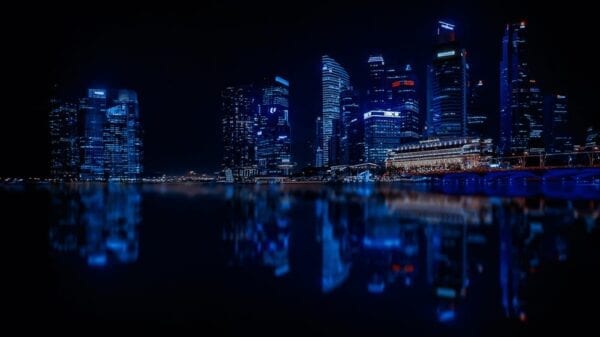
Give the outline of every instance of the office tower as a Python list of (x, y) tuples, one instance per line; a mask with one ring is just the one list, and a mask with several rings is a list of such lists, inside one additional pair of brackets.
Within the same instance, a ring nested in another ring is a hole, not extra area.
[(342, 139), (341, 143), (342, 153), (342, 163), (352, 165), (364, 162), (364, 129), (363, 116), (360, 112), (359, 100), (360, 100), (359, 94), (357, 90), (349, 89), (342, 92), (341, 95), (340, 102), (342, 114)]
[(393, 67), (387, 67), (385, 71), (386, 82), (385, 83), (385, 93), (386, 109), (393, 109), (394, 104), (393, 99), (393, 92), (392, 83), (393, 83), (401, 79), (404, 73), (399, 68)]
[(541, 128), (542, 112), (542, 98), (536, 81), (531, 79), (527, 49), (527, 31), (525, 21), (506, 25), (502, 43), (502, 59), (500, 65), (500, 134), (499, 145), (501, 153), (508, 154), (516, 154), (531, 151), (536, 152), (543, 148), (541, 141), (543, 137)]
[(460, 47), (455, 35), (455, 26), (439, 20), (437, 28), (437, 43), (434, 48), (433, 62), (428, 68), (428, 94), (428, 113), (427, 120), (428, 134), (440, 137), (458, 137), (465, 136), (467, 119), (466, 111), (467, 105), (467, 74), (466, 51)]
[(322, 167), (324, 166), (323, 161), (323, 153), (322, 148), (323, 136), (322, 131), (323, 133), (323, 123), (321, 117), (317, 117), (315, 125), (316, 134), (315, 137), (315, 167)]
[(329, 166), (340, 165), (342, 164), (343, 155), (342, 144), (342, 128), (340, 119), (332, 119), (332, 134), (329, 140), (329, 158), (328, 160)]
[(529, 90), (530, 94), (529, 112), (527, 116), (529, 124), (529, 143), (528, 149), (529, 153), (539, 153), (544, 152), (545, 148), (544, 144), (543, 131), (543, 96), (535, 80), (530, 80)]
[(333, 59), (326, 55), (322, 57), (321, 65), (322, 75), (322, 119), (323, 127), (322, 140), (323, 166), (329, 166), (329, 149), (330, 139), (333, 134), (333, 119), (340, 119), (340, 93), (349, 87), (349, 76), (345, 69)]
[(367, 111), (374, 110), (386, 110), (388, 99), (387, 101), (386, 91), (387, 87), (386, 85), (387, 79), (384, 58), (380, 55), (371, 55), (368, 59), (369, 76), (368, 77), (368, 85), (366, 101), (366, 107)]
[(586, 129), (585, 148), (587, 150), (597, 150), (600, 145), (600, 131), (591, 126)]
[(402, 124), (402, 119), (399, 112), (395, 111), (384, 111), (377, 110), (371, 111), (364, 114), (365, 147), (366, 161), (371, 163), (380, 164), (384, 163), (388, 151), (397, 148), (400, 144), (400, 136)]
[(557, 95), (546, 96), (544, 102), (544, 131), (546, 150), (547, 153), (556, 153), (573, 152), (573, 143), (569, 125), (568, 106), (568, 99), (566, 95), (556, 94)]
[(222, 127), (224, 146), (223, 169), (231, 169), (234, 179), (238, 181), (256, 175), (256, 160), (255, 147), (257, 117), (257, 105), (255, 89), (251, 86), (234, 86), (223, 89), (221, 96)]
[(114, 93), (114, 97), (110, 100), (110, 106), (106, 111), (106, 118), (103, 130), (103, 137), (105, 161), (105, 172), (106, 176), (109, 181), (134, 181), (141, 178), (142, 168), (141, 158), (142, 156), (142, 145), (141, 130), (139, 116), (139, 106), (136, 92), (129, 90), (119, 90)]
[(470, 86), (469, 100), (467, 118), (467, 128), (469, 136), (479, 138), (489, 138), (491, 135), (487, 121), (487, 111), (483, 100), (485, 91), (487, 87), (481, 79), (480, 81), (473, 82)]
[(288, 116), (289, 110), (289, 82), (280, 76), (275, 76), (273, 80), (268, 81), (261, 90), (261, 101), (258, 112), (258, 128), (256, 140), (256, 154), (259, 174), (264, 175), (288, 175), (292, 166), (291, 157), (291, 149), (290, 128)]
[(107, 116), (108, 98), (107, 90), (103, 89), (88, 89), (88, 96), (80, 100), (81, 117), (83, 120), (83, 136), (81, 140), (83, 157), (80, 172), (81, 179), (86, 180), (105, 180), (105, 164), (106, 160), (105, 155), (103, 134)]
[(51, 110), (49, 116), (49, 122), (51, 149), (51, 162), (50, 173), (53, 178), (62, 179), (75, 179), (78, 177), (79, 165), (79, 144), (78, 115), (78, 104), (54, 99), (51, 102)]
[(419, 106), (419, 102), (417, 92), (417, 78), (410, 64), (407, 64), (401, 71), (397, 71), (394, 77), (395, 81), (391, 82), (390, 85), (392, 96), (391, 104), (392, 110), (400, 112), (401, 126), (401, 130), (399, 135), (402, 143), (417, 141), (420, 136), (420, 129), (419, 125), (420, 121)]

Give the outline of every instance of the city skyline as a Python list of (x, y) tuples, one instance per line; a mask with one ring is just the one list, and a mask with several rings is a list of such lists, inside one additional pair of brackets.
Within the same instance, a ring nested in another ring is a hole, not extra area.
[[(500, 14), (492, 20), (499, 23), (497, 27), (490, 23), (481, 27), (485, 32), (494, 31), (493, 35), (485, 37), (486, 43), (475, 43), (483, 33), (475, 34), (470, 30), (478, 19), (468, 15), (469, 10), (462, 8), (463, 14), (452, 16), (453, 12), (462, 12), (460, 3), (456, 8), (444, 7), (448, 15), (428, 14), (420, 17), (425, 20), (411, 19), (418, 22), (416, 31), (393, 30), (386, 34), (379, 31), (366, 31), (359, 34), (364, 39), (358, 39), (356, 44), (358, 51), (348, 52), (349, 42), (344, 40), (347, 36), (355, 35), (357, 28), (349, 29), (348, 34), (340, 34), (342, 42), (337, 41), (328, 46), (319, 39), (314, 44), (315, 48), (307, 53), (312, 55), (303, 62), (298, 61), (299, 56), (293, 57), (275, 57), (272, 52), (263, 61), (259, 50), (262, 41), (254, 45), (239, 46), (251, 50), (249, 56), (243, 61), (249, 67), (257, 65), (255, 70), (242, 70), (239, 79), (232, 79), (231, 72), (225, 73), (219, 81), (231, 85), (250, 82), (251, 79), (278, 72), (292, 83), (290, 90), (290, 110), (295, 112), (290, 117), (291, 127), (302, 131), (293, 133), (293, 146), (294, 159), (301, 168), (314, 160), (314, 154), (307, 150), (308, 141), (312, 141), (315, 137), (314, 123), (319, 114), (318, 83), (318, 73), (315, 69), (321, 55), (328, 54), (347, 68), (352, 75), (351, 83), (356, 78), (356, 87), (364, 88), (366, 80), (365, 61), (369, 54), (381, 54), (394, 63), (399, 65), (408, 63), (413, 64), (421, 85), (420, 94), (421, 114), (424, 114), (424, 66), (427, 62), (434, 36), (432, 27), (435, 20), (449, 18), (459, 27), (461, 44), (468, 50), (473, 79), (480, 78), (490, 86), (491, 97), (484, 101), (489, 106), (497, 105), (497, 67), (500, 56), (500, 42), (503, 26), (508, 22), (506, 14)], [(147, 154), (145, 164), (147, 174), (184, 172), (190, 169), (201, 171), (216, 171), (219, 167), (220, 159), (222, 155), (218, 130), (218, 121), (220, 117), (215, 108), (215, 90), (219, 91), (226, 85), (216, 85), (206, 88), (202, 105), (194, 108), (185, 104), (186, 91), (192, 97), (198, 97), (192, 93), (193, 86), (175, 95), (169, 93), (169, 86), (177, 88), (177, 76), (171, 78), (171, 82), (160, 81), (160, 75), (154, 87), (165, 91), (165, 96), (153, 95), (148, 85), (140, 87), (139, 83), (125, 86), (138, 91), (146, 135), (145, 150)], [(534, 75), (540, 81), (544, 92), (553, 91), (566, 94), (569, 98), (569, 112), (573, 118), (574, 129), (582, 130), (575, 135), (583, 139), (584, 130), (596, 121), (590, 114), (585, 112), (592, 99), (583, 96), (585, 90), (571, 90), (575, 79), (579, 79), (583, 72), (569, 72), (560, 68), (580, 66), (573, 63), (556, 61), (570, 59), (554, 49), (541, 48), (552, 36), (552, 26), (547, 24), (549, 20), (532, 14), (526, 9), (524, 14), (531, 14), (525, 18), (533, 31), (530, 35), (535, 62), (531, 62), (538, 68)], [(58, 72), (57, 76), (50, 76), (52, 84), (59, 83), (70, 92), (85, 85), (91, 87), (89, 79), (98, 78), (100, 82), (135, 82), (139, 80), (126, 75), (129, 71), (105, 71), (109, 75), (91, 76), (99, 70), (80, 60), (74, 68), (86, 70), (79, 75)], [(48, 169), (38, 164), (47, 163), (47, 146), (33, 153), (39, 154), (33, 159), (25, 158), (2, 169), (4, 174), (13, 174), (18, 175), (33, 174), (44, 175)], [(114, 59), (106, 61), (99, 55), (100, 69), (110, 70), (108, 66), (112, 63), (122, 70), (124, 65), (132, 61), (130, 56), (124, 60)], [(320, 24), (325, 34), (340, 33), (338, 29), (327, 28), (319, 14), (311, 18)], [(120, 41), (109, 49), (96, 51), (107, 56), (112, 55), (117, 48), (128, 48)], [(538, 57), (546, 50), (552, 50), (556, 59), (550, 60)], [(240, 60), (230, 59), (224, 60), (218, 64), (229, 64), (237, 70)], [(427, 41), (416, 44), (412, 51), (403, 51), (415, 38)], [(53, 64), (51, 73), (56, 73), (67, 60), (62, 60)], [(380, 43), (393, 32), (397, 37), (393, 42)], [(588, 80), (581, 76), (581, 83), (576, 83), (575, 87), (584, 88)], [(189, 29), (185, 24), (180, 25), (168, 24), (182, 31)], [(488, 116), (491, 120), (492, 125), (498, 125), (497, 116)], [(289, 23), (287, 27), (293, 32), (300, 26)], [(369, 45), (363, 41), (366, 36), (375, 38)], [(253, 28), (263, 32), (271, 24)], [(357, 9), (351, 8), (344, 11), (357, 15)], [(167, 105), (163, 100), (169, 102), (169, 112), (161, 113)], [(194, 115), (202, 116), (206, 123), (200, 123)], [(148, 22), (148, 18), (133, 17), (135, 20)], [(159, 15), (155, 13), (146, 13), (150, 19)], [(494, 55), (489, 61), (481, 54)], [(133, 50), (139, 50), (142, 43), (138, 42)], [(563, 35), (575, 29), (566, 27)], [(550, 72), (539, 71), (539, 68), (550, 68)], [(196, 123), (178, 123), (185, 120), (196, 121)], [(179, 119), (163, 118), (170, 115), (179, 117)], [(573, 143), (580, 144), (585, 140), (577, 139)], [(113, 31), (132, 29), (119, 27)], [(93, 23), (87, 25), (88, 29), (94, 28)], [(305, 72), (303, 80), (298, 72)], [(182, 83), (191, 83), (184, 77)], [(364, 28), (365, 24), (359, 24), (358, 28)], [(547, 34), (539, 31), (549, 29)], [(221, 72), (212, 73), (212, 78)], [(493, 46), (490, 52), (486, 46)], [(160, 29), (160, 24), (152, 29)], [(400, 23), (399, 28), (407, 28)], [(265, 67), (265, 62), (273, 64)], [(15, 153), (9, 150), (9, 156)], [(74, 25), (83, 23), (75, 21)], [(78, 39), (71, 34), (70, 38)], [(416, 9), (422, 13), (424, 9)], [(145, 69), (141, 65), (138, 70)], [(249, 76), (253, 72), (258, 74)], [(571, 81), (564, 81), (565, 77)], [(48, 92), (48, 85), (44, 91)], [(305, 41), (305, 46), (310, 44)]]

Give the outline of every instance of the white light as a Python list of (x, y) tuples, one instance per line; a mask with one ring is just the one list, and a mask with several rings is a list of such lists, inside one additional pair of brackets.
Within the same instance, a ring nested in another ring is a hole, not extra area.
[(455, 55), (455, 51), (453, 50), (449, 51), (439, 52), (437, 54), (437, 58), (447, 57), (449, 56), (453, 56)]
[(440, 26), (445, 29), (448, 30), (454, 30), (454, 25), (452, 24), (441, 21), (439, 21)]

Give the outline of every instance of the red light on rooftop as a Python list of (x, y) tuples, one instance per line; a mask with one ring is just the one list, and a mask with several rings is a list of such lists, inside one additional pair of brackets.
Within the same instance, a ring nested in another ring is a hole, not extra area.
[(411, 264), (409, 264), (405, 266), (404, 269), (405, 272), (410, 273), (414, 272), (414, 266)]
[(400, 87), (398, 86), (402, 85), (400, 83), (400, 81), (395, 81), (391, 83), (392, 88)]
[(415, 84), (416, 83), (412, 80), (404, 80), (403, 83), (403, 85), (408, 86), (414, 86)]

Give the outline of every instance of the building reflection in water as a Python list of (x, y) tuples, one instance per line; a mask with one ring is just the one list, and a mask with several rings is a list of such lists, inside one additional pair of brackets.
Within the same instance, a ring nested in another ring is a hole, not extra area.
[(139, 250), (139, 244), (137, 227), (141, 219), (141, 195), (138, 190), (137, 186), (116, 184), (86, 184), (84, 185), (67, 185), (51, 190), (52, 198), (52, 213), (49, 237), (51, 248), (58, 252), (77, 253), (86, 259), (88, 266), (100, 267), (116, 263), (129, 263), (137, 261)]
[[(527, 301), (524, 290), (529, 277), (543, 268), (545, 263), (561, 263), (569, 258), (569, 241), (566, 234), (579, 222), (587, 232), (594, 230), (600, 213), (598, 201), (577, 202), (537, 198), (507, 198), (437, 194), (402, 190), (391, 187), (357, 186), (346, 185), (338, 188), (325, 188), (309, 196), (293, 188), (277, 187), (245, 189), (233, 188), (228, 198), (232, 212), (231, 217), (224, 227), (223, 239), (231, 244), (233, 263), (244, 265), (260, 265), (272, 268), (275, 276), (281, 276), (290, 270), (289, 253), (290, 228), (294, 222), (306, 229), (306, 222), (314, 220), (316, 231), (315, 241), (320, 250), (320, 292), (327, 293), (335, 291), (348, 282), (353, 282), (352, 268), (368, 273), (353, 278), (365, 280), (364, 291), (379, 296), (394, 287), (411, 288), (417, 282), (426, 283), (435, 304), (433, 312), (439, 322), (451, 322), (459, 316), (461, 304), (468, 296), (468, 289), (487, 273), (499, 276), (500, 306), (507, 317), (527, 321)], [(315, 219), (290, 217), (290, 209), (300, 202), (313, 202)]]
[(281, 276), (286, 274), (290, 271), (288, 252), (289, 248), (290, 224), (288, 213), (292, 205), (292, 197), (282, 192), (277, 185), (266, 189), (258, 188), (252, 189), (229, 186), (225, 194), (229, 209), (229, 213), (222, 230), (222, 239), (228, 244), (233, 255), (230, 259), (230, 264), (240, 266), (265, 266), (271, 268), (275, 276)]

